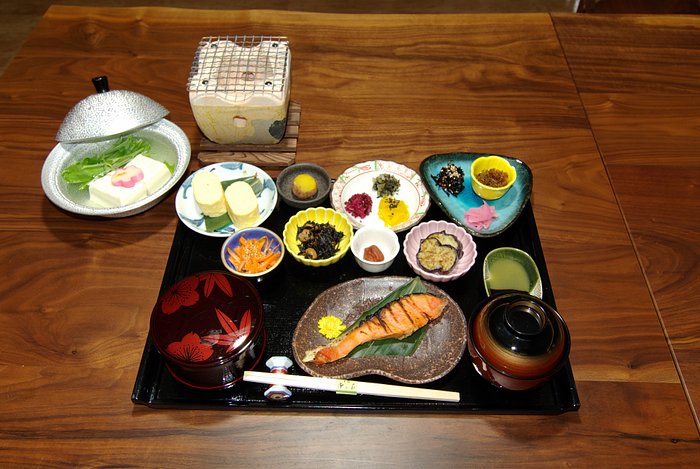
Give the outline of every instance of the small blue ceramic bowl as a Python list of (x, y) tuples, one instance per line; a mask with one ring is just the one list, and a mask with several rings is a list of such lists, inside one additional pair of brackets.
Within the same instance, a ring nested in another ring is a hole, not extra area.
[[(242, 277), (251, 278), (259, 278), (273, 271), (282, 261), (285, 251), (284, 244), (280, 236), (267, 228), (259, 227), (252, 227), (237, 231), (226, 239), (222, 247), (221, 254), (221, 259), (225, 268), (234, 274)], [(238, 269), (231, 258), (236, 255), (236, 250), (241, 244), (242, 240), (249, 241), (256, 240), (261, 246), (260, 250), (264, 250), (270, 257), (264, 269), (259, 271), (253, 269), (249, 269), (244, 262), (239, 265), (240, 269)]]

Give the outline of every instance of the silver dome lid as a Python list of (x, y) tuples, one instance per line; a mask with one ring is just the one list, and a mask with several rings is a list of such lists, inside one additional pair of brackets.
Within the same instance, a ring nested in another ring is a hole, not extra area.
[(89, 96), (77, 103), (67, 114), (57, 132), (56, 141), (63, 143), (75, 143), (111, 137), (156, 123), (168, 115), (169, 111), (157, 102), (139, 93), (123, 90), (109, 91), (108, 81), (106, 76), (92, 78), (97, 93)]

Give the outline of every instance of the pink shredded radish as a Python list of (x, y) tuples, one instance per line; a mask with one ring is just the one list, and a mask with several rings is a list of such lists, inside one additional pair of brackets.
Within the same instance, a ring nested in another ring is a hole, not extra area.
[(498, 217), (495, 207), (488, 205), (485, 201), (480, 207), (472, 208), (466, 211), (464, 215), (464, 219), (466, 224), (478, 230), (489, 229), (493, 219)]

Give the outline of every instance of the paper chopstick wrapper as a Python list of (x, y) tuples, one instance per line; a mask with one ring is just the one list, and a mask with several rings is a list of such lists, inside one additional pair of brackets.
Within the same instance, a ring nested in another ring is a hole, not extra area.
[(400, 398), (455, 402), (459, 402), (460, 396), (458, 392), (446, 391), (398, 385), (392, 385), (359, 381), (337, 379), (331, 378), (269, 373), (265, 372), (244, 371), (243, 381), (251, 382), (329, 391), (339, 394), (347, 394), (354, 395), (358, 394)]

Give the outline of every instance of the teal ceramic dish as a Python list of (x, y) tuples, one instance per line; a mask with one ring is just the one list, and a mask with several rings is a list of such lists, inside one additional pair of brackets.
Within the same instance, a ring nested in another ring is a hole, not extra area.
[(541, 299), (543, 295), (541, 276), (536, 264), (529, 254), (519, 249), (510, 247), (501, 247), (491, 251), (486, 255), (483, 265), (483, 278), (486, 292), (489, 296), (503, 290), (519, 290)]
[[(510, 227), (517, 219), (531, 196), (533, 180), (532, 173), (529, 167), (521, 160), (501, 155), (494, 155), (504, 158), (515, 168), (517, 176), (515, 183), (504, 196), (496, 200), (487, 200), (487, 204), (495, 209), (497, 216), (487, 228), (478, 228), (465, 222), (465, 211), (481, 207), (485, 201), (472, 190), (470, 177), (471, 165), (477, 158), (495, 154), (457, 152), (431, 155), (421, 162), (420, 169), (420, 174), (432, 200), (437, 204), (450, 219), (467, 230), (472, 236), (485, 238), (496, 236)], [(451, 163), (455, 165), (464, 173), (464, 189), (456, 195), (449, 194), (438, 185), (435, 179), (440, 173), (441, 169)]]

